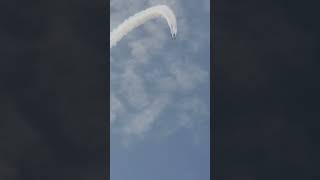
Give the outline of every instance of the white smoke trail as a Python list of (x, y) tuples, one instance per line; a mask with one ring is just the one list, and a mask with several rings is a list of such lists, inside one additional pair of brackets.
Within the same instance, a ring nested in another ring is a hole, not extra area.
[(168, 6), (164, 5), (157, 5), (142, 11), (132, 16), (127, 19), (110, 33), (110, 49), (114, 46), (127, 34), (134, 29), (143, 24), (147, 21), (158, 17), (163, 17), (167, 22), (169, 26), (173, 40), (176, 36), (177, 32), (177, 27), (175, 14), (173, 12)]

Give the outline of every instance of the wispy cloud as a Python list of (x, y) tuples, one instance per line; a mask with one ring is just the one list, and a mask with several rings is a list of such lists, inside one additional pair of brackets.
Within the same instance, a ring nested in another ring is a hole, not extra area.
[[(127, 142), (131, 139), (144, 137), (148, 133), (152, 133), (155, 127), (166, 130), (171, 133), (164, 133), (170, 135), (182, 128), (190, 128), (196, 123), (201, 123), (201, 119), (208, 119), (209, 108), (205, 101), (208, 97), (208, 91), (203, 91), (209, 84), (209, 74), (207, 66), (209, 59), (209, 54), (201, 54), (201, 48), (210, 46), (207, 38), (209, 34), (208, 26), (194, 26), (195, 20), (185, 15), (183, 0), (170, 1), (162, 0), (141, 0), (137, 1), (129, 0), (111, 0), (111, 28), (115, 27), (128, 17), (139, 11), (156, 4), (166, 4), (172, 8), (178, 19), (178, 39), (172, 42), (169, 30), (164, 20), (160, 19), (154, 20), (135, 30), (120, 42), (111, 52), (111, 132), (116, 134), (122, 138), (123, 142)], [(170, 124), (170, 131), (168, 126), (155, 126), (159, 120)], [(205, 9), (202, 11), (208, 11), (205, 3), (198, 7)], [(199, 59), (195, 57), (203, 57), (203, 59)], [(174, 119), (170, 123), (168, 119)], [(207, 93), (204, 95), (200, 93)]]
[(140, 112), (136, 114), (134, 118), (124, 126), (123, 131), (123, 137), (127, 140), (134, 136), (142, 136), (147, 132), (152, 129), (152, 126), (154, 123), (158, 118), (168, 104), (169, 100), (167, 96), (159, 96), (155, 98), (151, 104)]

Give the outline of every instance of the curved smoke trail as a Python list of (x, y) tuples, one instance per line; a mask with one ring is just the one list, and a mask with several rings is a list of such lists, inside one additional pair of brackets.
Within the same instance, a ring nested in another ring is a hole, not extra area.
[(175, 14), (173, 12), (168, 6), (164, 5), (157, 5), (142, 11), (132, 16), (127, 19), (110, 33), (110, 49), (114, 46), (127, 34), (134, 29), (143, 24), (147, 21), (158, 17), (163, 17), (167, 22), (169, 26), (173, 40), (176, 36), (177, 32), (177, 27)]

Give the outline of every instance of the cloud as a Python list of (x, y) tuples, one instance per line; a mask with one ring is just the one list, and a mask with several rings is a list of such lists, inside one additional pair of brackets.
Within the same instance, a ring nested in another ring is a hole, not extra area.
[[(150, 21), (132, 32), (119, 43), (111, 52), (111, 127), (111, 132), (119, 136), (125, 144), (134, 139), (144, 139), (147, 134), (151, 134), (159, 130), (165, 132), (169, 128), (170, 133), (164, 133), (164, 136), (170, 135), (182, 128), (192, 129), (194, 125), (209, 120), (209, 108), (205, 102), (209, 95), (209, 91), (205, 91), (209, 85), (209, 51), (202, 50), (209, 47), (209, 22), (203, 23), (200, 21), (194, 21), (200, 18), (198, 16), (192, 17), (187, 13), (187, 5), (185, 5), (183, 0), (170, 1), (162, 0), (141, 0), (137, 1), (125, 0), (111, 0), (111, 30), (128, 17), (153, 5), (160, 4), (167, 4), (175, 12), (178, 19), (178, 40), (172, 41), (168, 27), (163, 19), (158, 19)], [(198, 8), (202, 8), (204, 13), (208, 11), (204, 0)]]
[(135, 116), (129, 123), (125, 125), (124, 130), (125, 136), (129, 137), (133, 135), (138, 135), (140, 136), (152, 128), (152, 125), (169, 102), (169, 101), (168, 97), (164, 96), (159, 96), (147, 107)]

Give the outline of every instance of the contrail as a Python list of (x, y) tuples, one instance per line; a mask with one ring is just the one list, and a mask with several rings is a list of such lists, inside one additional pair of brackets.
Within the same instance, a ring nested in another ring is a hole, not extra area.
[(173, 12), (168, 6), (164, 5), (157, 5), (142, 11), (132, 16), (127, 19), (110, 33), (110, 49), (114, 46), (126, 35), (131, 31), (139, 26), (143, 24), (147, 21), (158, 17), (163, 17), (167, 22), (169, 26), (171, 33), (172, 38), (175, 39), (177, 32), (176, 16)]

